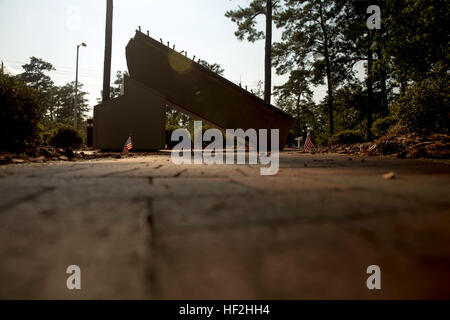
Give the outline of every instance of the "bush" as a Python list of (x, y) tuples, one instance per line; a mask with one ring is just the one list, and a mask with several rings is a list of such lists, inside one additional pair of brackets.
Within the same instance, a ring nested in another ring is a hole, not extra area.
[(316, 142), (317, 146), (322, 147), (329, 145), (330, 135), (325, 133), (326, 134), (321, 134), (316, 137)]
[[(293, 132), (294, 131), (289, 131), (288, 137), (287, 137), (285, 145), (289, 147), (291, 147), (293, 145), (297, 146), (297, 141), (294, 139), (296, 138)], [(285, 146), (281, 146), (279, 147), (283, 147)]]
[(372, 132), (374, 136), (379, 138), (383, 136), (388, 132), (391, 127), (395, 125), (398, 121), (392, 116), (387, 116), (389, 117), (381, 118), (379, 119), (374, 122), (372, 126)]
[(340, 132), (339, 132), (330, 137), (329, 142), (330, 145), (341, 144), (360, 143), (364, 141), (364, 139), (360, 131), (356, 130), (345, 130)]
[(35, 144), (39, 138), (39, 127), (38, 125), (43, 113), (41, 105), (36, 91), (18, 80), (16, 78), (0, 72), (0, 150), (9, 151), (15, 151), (22, 148), (31, 146)]
[(59, 148), (67, 149), (71, 149), (79, 147), (82, 145), (82, 138), (80, 134), (76, 129), (69, 125), (65, 125), (59, 127), (55, 129), (51, 135), (48, 140), (50, 145)]
[(51, 131), (42, 131), (40, 134), (40, 140), (41, 144), (45, 145), (49, 145), (50, 143), (50, 139), (52, 136), (53, 132)]
[(448, 134), (449, 130), (449, 108), (450, 86), (449, 76), (445, 75), (436, 79), (430, 78), (415, 84), (408, 90), (406, 94), (398, 99), (392, 108), (395, 115), (407, 129), (408, 131), (412, 132), (429, 134), (430, 133), (441, 133)]

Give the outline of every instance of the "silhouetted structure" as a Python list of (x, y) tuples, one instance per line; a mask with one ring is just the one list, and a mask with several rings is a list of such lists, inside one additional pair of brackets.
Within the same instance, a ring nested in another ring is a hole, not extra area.
[(164, 45), (141, 32), (137, 31), (135, 36), (128, 44), (126, 50), (127, 61), (130, 77), (125, 79), (125, 87), (124, 96), (106, 102), (94, 108), (94, 147), (105, 149), (121, 149), (131, 131), (135, 149), (160, 149), (165, 147), (165, 118), (166, 104), (196, 119), (200, 119), (212, 126), (221, 129), (280, 129), (280, 147), (283, 147), (294, 121), (292, 117), (240, 87), (172, 49)]

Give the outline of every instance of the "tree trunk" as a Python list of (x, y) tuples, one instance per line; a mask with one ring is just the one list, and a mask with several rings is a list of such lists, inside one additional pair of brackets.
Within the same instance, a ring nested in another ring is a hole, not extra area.
[(406, 80), (401, 79), (400, 82), (400, 96), (404, 96), (406, 93)]
[[(329, 129), (330, 135), (334, 135), (334, 108), (333, 93), (333, 89), (331, 75), (331, 67), (328, 54), (327, 52), (326, 57), (326, 64), (327, 74), (328, 94), (328, 98), (329, 118)], [(328, 50), (325, 51), (328, 52)]]
[(266, 11), (266, 30), (265, 41), (266, 39), (265, 46), (265, 84), (264, 99), (266, 103), (271, 103), (271, 67), (272, 61), (271, 57), (272, 45), (272, 0), (267, 0)]
[(324, 40), (324, 53), (326, 65), (327, 82), (328, 88), (328, 98), (329, 120), (329, 131), (330, 135), (334, 135), (334, 108), (333, 93), (332, 76), (330, 59), (329, 52), (328, 34), (323, 18), (323, 12), (322, 3), (320, 0), (319, 5), (320, 23), (323, 34)]
[[(388, 105), (387, 88), (387, 77), (386, 66), (384, 62), (383, 63), (380, 70), (380, 81), (381, 87), (382, 105), (381, 112), (383, 117), (386, 117), (389, 113)], [(384, 44), (383, 37), (381, 34), (378, 38), (379, 44), (377, 47), (377, 51), (378, 59), (382, 59)]]
[(300, 108), (301, 94), (298, 94), (297, 101), (297, 118), (298, 132), (298, 136), (296, 137), (300, 137), (302, 135), (302, 131), (300, 115)]
[(387, 88), (386, 81), (387, 83), (386, 76), (386, 72), (383, 66), (383, 68), (381, 71), (380, 79), (381, 83), (382, 104), (382, 114), (384, 117), (388, 115), (389, 111), (388, 101), (387, 92)]
[(372, 38), (369, 34), (368, 50), (367, 57), (368, 61), (367, 72), (367, 90), (368, 94), (367, 95), (368, 99), (366, 109), (367, 107), (366, 114), (367, 125), (366, 132), (366, 139), (368, 142), (371, 138), (372, 117), (373, 99), (373, 78), (372, 74), (373, 58), (373, 52), (371, 48), (372, 46)]

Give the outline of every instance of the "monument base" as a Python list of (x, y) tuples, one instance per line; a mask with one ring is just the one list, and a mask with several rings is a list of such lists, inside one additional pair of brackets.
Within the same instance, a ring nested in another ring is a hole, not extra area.
[(165, 119), (166, 105), (165, 98), (139, 82), (128, 77), (125, 77), (124, 88), (124, 95), (110, 100), (94, 107), (94, 147), (98, 149), (107, 150), (122, 150), (129, 136), (132, 136), (133, 150), (157, 150), (165, 148)]

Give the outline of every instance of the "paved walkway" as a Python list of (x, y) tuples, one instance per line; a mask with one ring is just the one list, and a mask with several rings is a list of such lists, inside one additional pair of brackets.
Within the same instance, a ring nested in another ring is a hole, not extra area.
[[(282, 152), (280, 173), (275, 176), (260, 176), (258, 166), (239, 166), (173, 165), (168, 154), (133, 158), (1, 166), (0, 173), (0, 298), (97, 298), (204, 299), (391, 298), (450, 298), (450, 165), (442, 162), (353, 157), (338, 155), (306, 155), (290, 152)], [(66, 287), (66, 267), (79, 264), (82, 274), (82, 291), (69, 291)], [(382, 274), (382, 291), (369, 291), (366, 286), (366, 267), (379, 264)], [(396, 179), (386, 181), (381, 175), (389, 171), (396, 172)]]

